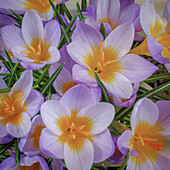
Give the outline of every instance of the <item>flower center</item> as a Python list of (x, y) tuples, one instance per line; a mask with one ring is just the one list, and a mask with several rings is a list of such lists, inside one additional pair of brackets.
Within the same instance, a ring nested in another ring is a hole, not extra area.
[(26, 169), (31, 170), (35, 170), (40, 169), (40, 163), (38, 162), (36, 163), (32, 164), (34, 165), (28, 166), (19, 166), (20, 170), (28, 170)]
[(101, 73), (104, 67), (112, 63), (118, 62), (116, 61), (118, 60), (113, 60), (105, 61), (105, 55), (104, 51), (102, 51), (103, 42), (100, 42), (99, 51), (99, 61), (96, 68), (94, 69), (97, 73)]
[(78, 133), (82, 134), (86, 136), (89, 136), (90, 133), (86, 131), (82, 131), (85, 127), (85, 125), (77, 126), (77, 128), (73, 122), (72, 122), (70, 126), (70, 124), (67, 117), (65, 119), (68, 126), (68, 129), (67, 130), (70, 137), (74, 139), (76, 138), (76, 134)]
[(144, 138), (141, 136), (134, 136), (134, 139), (140, 140), (140, 141), (144, 147), (145, 143), (146, 144), (150, 146), (156, 151), (161, 151), (161, 150), (163, 146), (162, 144), (155, 144), (151, 142), (159, 141), (157, 139), (145, 138)]
[(160, 40), (159, 39), (159, 43), (168, 49), (170, 53), (170, 35), (169, 35), (167, 36), (166, 36)]

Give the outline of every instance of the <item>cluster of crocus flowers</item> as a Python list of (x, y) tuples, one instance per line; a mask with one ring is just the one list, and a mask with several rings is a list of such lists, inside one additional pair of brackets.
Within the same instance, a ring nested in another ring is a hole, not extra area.
[(136, 169), (169, 169), (170, 163), (169, 151), (170, 149), (170, 139), (169, 134), (170, 128), (169, 124), (170, 108), (170, 101), (159, 101), (155, 104), (150, 100), (146, 98), (143, 98), (136, 103), (131, 116), (131, 125), (132, 131), (128, 130), (121, 135), (118, 140), (118, 146), (122, 153), (127, 154), (128, 150), (132, 148), (130, 156), (127, 166), (127, 170)]
[[(26, 71), (24, 72), (23, 72), (20, 78), (14, 85), (9, 93), (1, 93), (0, 96), (0, 137), (4, 137), (8, 134), (9, 134), (15, 137), (22, 137), (26, 135), (29, 131), (31, 127), (31, 118), (38, 112), (40, 107), (44, 100), (43, 96), (37, 91), (32, 89), (33, 80), (32, 71)], [(0, 79), (0, 89), (7, 88), (7, 86), (3, 80), (4, 79)]]
[(40, 147), (43, 153), (51, 157), (60, 159), (64, 159), (67, 167), (71, 170), (86, 169), (90, 169), (93, 162), (97, 163), (103, 161), (111, 156), (114, 151), (114, 147), (110, 132), (107, 128), (112, 121), (114, 117), (115, 112), (114, 108), (111, 104), (107, 103), (96, 103), (95, 97), (90, 90), (86, 87), (82, 85), (77, 85), (72, 88), (63, 95), (60, 101), (51, 100), (47, 101), (43, 104), (41, 108), (41, 112), (42, 118), (46, 126), (43, 130), (40, 139)]
[(72, 37), (73, 41), (67, 46), (68, 53), (76, 63), (73, 67), (73, 79), (78, 83), (82, 83), (87, 85), (93, 87), (97, 86), (97, 82), (95, 78), (94, 71), (97, 71), (98, 76), (109, 92), (119, 97), (124, 98), (130, 98), (133, 90), (132, 83), (137, 83), (143, 80), (152, 75), (154, 71), (158, 69), (157, 67), (146, 60), (134, 54), (130, 54), (126, 55), (129, 51), (132, 45), (134, 37), (134, 29), (133, 24), (129, 23), (123, 24), (115, 29), (108, 35), (104, 41), (102, 35), (94, 28), (80, 21), (79, 21), (75, 30)]
[[(18, 11), (24, 13), (29, 10), (33, 10), (37, 12), (42, 19), (47, 21), (51, 19), (52, 19), (53, 15), (53, 10), (48, 0), (17, 0), (1, 0), (0, 3), (0, 8), (9, 9), (10, 7), (10, 9)], [(55, 5), (58, 4), (63, 3), (69, 0), (52, 0), (52, 1)]]
[(60, 54), (57, 48), (60, 39), (61, 33), (60, 27), (58, 22), (53, 20), (53, 21), (48, 22), (45, 26), (45, 28), (43, 28), (43, 24), (40, 17), (33, 11), (28, 11), (24, 16), (22, 23), (22, 30), (13, 25), (9, 25), (2, 28), (2, 36), (5, 43), (9, 50), (11, 50), (14, 55), (17, 59), (21, 61), (21, 65), (26, 68), (32, 70), (36, 70), (41, 68), (48, 64), (56, 63), (60, 58)]

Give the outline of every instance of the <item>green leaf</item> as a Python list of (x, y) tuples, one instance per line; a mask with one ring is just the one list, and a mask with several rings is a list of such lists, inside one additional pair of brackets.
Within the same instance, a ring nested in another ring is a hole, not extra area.
[(11, 73), (0, 73), (0, 76), (10, 77), (11, 75)]
[(9, 72), (11, 72), (11, 69), (8, 62), (0, 55), (0, 59), (2, 63), (3, 61), (4, 66), (8, 69)]
[(10, 92), (10, 89), (12, 88), (6, 88), (4, 89), (0, 89), (0, 93), (5, 93)]
[(11, 11), (14, 15), (14, 16), (18, 19), (20, 23), (19, 24), (21, 25), (23, 17), (14, 12), (13, 10), (9, 9), (7, 10)]
[(63, 4), (63, 9), (67, 16), (70, 21), (72, 20), (72, 16), (65, 4)]
[(16, 72), (17, 68), (19, 64), (19, 61), (18, 61), (13, 68), (11, 72), (12, 73), (10, 78), (8, 82), (8, 87), (10, 87), (12, 83), (12, 81)]
[(148, 78), (149, 79), (144, 80), (144, 82), (149, 83), (150, 82), (159, 80), (164, 79), (170, 79), (170, 75), (168, 72), (167, 74), (153, 75)]
[(94, 71), (94, 74), (97, 82), (101, 89), (103, 97), (105, 102), (111, 103), (110, 97), (105, 87), (99, 78), (96, 71)]
[(15, 155), (16, 165), (19, 166), (20, 158), (21, 154), (18, 146), (20, 139), (19, 138), (15, 138)]
[(87, 6), (87, 1), (86, 0), (82, 0), (81, 7), (82, 11), (84, 11)]
[[(167, 89), (170, 88), (170, 81), (168, 81), (168, 82), (161, 85), (155, 88), (144, 93), (140, 95), (136, 98), (136, 102), (140, 99), (146, 97), (146, 98), (150, 98)], [(122, 118), (123, 118), (130, 113), (133, 109), (134, 104), (133, 104), (129, 107), (120, 109), (116, 114), (115, 116), (115, 120), (122, 120)]]
[(47, 65), (46, 65), (44, 70), (40, 76), (39, 77), (37, 81), (35, 82), (34, 87), (39, 85), (45, 76), (48, 71), (48, 70), (51, 65), (51, 64)]
[(101, 35), (102, 33), (104, 40), (107, 36), (107, 32), (105, 27), (103, 23), (101, 23), (100, 29)]
[(55, 12), (56, 16), (57, 16), (60, 23), (65, 29), (66, 27), (66, 26), (61, 16), (60, 15), (60, 14), (54, 4), (51, 0), (49, 0), (50, 3), (52, 7)]
[(67, 43), (68, 45), (70, 42), (70, 41), (66, 32), (63, 26), (61, 26), (63, 33)]
[(4, 51), (9, 63), (9, 64), (11, 68), (12, 70), (13, 68), (13, 63), (8, 53), (4, 47)]
[(76, 4), (77, 10), (78, 16), (79, 14), (79, 19), (84, 22), (85, 22), (86, 17), (83, 17), (83, 15), (80, 8), (78, 1)]
[(1, 155), (13, 145), (15, 141), (15, 139), (12, 140), (12, 141), (7, 144), (6, 144), (2, 147), (0, 151), (0, 155)]
[(65, 63), (63, 62), (53, 74), (47, 81), (40, 90), (40, 94), (41, 93), (44, 95), (49, 88), (53, 83), (61, 71), (64, 66)]

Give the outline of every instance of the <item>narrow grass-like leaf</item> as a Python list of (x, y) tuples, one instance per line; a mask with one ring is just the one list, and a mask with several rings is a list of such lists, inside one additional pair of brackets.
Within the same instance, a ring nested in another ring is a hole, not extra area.
[(53, 9), (54, 10), (57, 17), (61, 25), (65, 28), (66, 28), (66, 26), (61, 16), (60, 15), (60, 14), (54, 4), (51, 0), (49, 0), (50, 3)]
[(106, 29), (103, 23), (101, 23), (100, 29), (101, 35), (102, 33), (104, 40), (107, 36), (107, 34)]
[(87, 1), (86, 0), (82, 0), (81, 7), (82, 11), (84, 11), (87, 6)]
[(39, 85), (45, 76), (48, 71), (48, 70), (51, 65), (49, 64), (50, 65), (46, 65), (44, 70), (41, 75), (40, 75), (38, 79), (35, 83), (34, 86), (35, 86)]
[(47, 95), (47, 100), (50, 100), (52, 95), (52, 90), (50, 85)]
[(10, 9), (8, 9), (9, 11), (13, 13), (16, 18), (20, 21), (20, 25), (21, 25), (23, 17), (19, 15), (12, 10)]
[(149, 79), (144, 80), (144, 82), (149, 83), (150, 82), (159, 80), (164, 79), (170, 79), (170, 73), (167, 73), (167, 74), (153, 75), (148, 78)]
[(13, 68), (11, 72), (12, 73), (10, 78), (8, 82), (8, 87), (10, 87), (12, 83), (12, 81), (16, 72), (17, 68), (19, 64), (19, 61), (18, 61)]
[(9, 64), (11, 68), (12, 70), (13, 68), (13, 63), (8, 53), (4, 47), (4, 51), (9, 63)]
[(0, 151), (0, 155), (1, 155), (14, 144), (15, 140), (14, 138), (12, 141), (7, 144), (6, 144), (2, 147)]
[(19, 140), (19, 138), (15, 138), (15, 155), (16, 165), (19, 166), (20, 158), (21, 154), (18, 146), (20, 138)]
[(82, 21), (83, 20), (83, 16), (78, 2), (76, 2), (77, 12), (79, 15), (80, 20)]
[(9, 72), (11, 72), (11, 69), (8, 62), (0, 55), (0, 59), (2, 63), (3, 61), (4, 66), (8, 69)]
[(63, 33), (67, 43), (68, 45), (70, 42), (70, 41), (66, 32), (63, 26), (61, 26)]
[(64, 66), (65, 63), (63, 62), (53, 74), (47, 81), (40, 90), (40, 94), (41, 93), (44, 95), (49, 88), (53, 83), (61, 71)]
[[(146, 98), (150, 98), (159, 93), (169, 88), (170, 88), (170, 81), (168, 81), (168, 82), (161, 85), (151, 90), (147, 91), (147, 92), (140, 95), (136, 98), (136, 102), (140, 99), (146, 97)], [(122, 120), (122, 118), (123, 118), (130, 113), (133, 109), (134, 104), (133, 104), (129, 107), (120, 109), (116, 114), (115, 116), (115, 120)]]
[(131, 150), (132, 150), (132, 146), (131, 146), (127, 155), (121, 167), (117, 169), (120, 170), (124, 170), (129, 158)]
[(69, 24), (67, 28), (66, 29), (67, 34), (69, 31), (70, 33), (71, 28), (76, 20), (78, 16), (78, 14), (75, 15), (75, 16)]
[(111, 103), (111, 101), (108, 93), (107, 92), (106, 88), (105, 87), (99, 78), (96, 71), (94, 71), (94, 74), (97, 82), (101, 89), (104, 99), (105, 102)]
[(6, 88), (4, 89), (0, 89), (0, 93), (5, 93), (10, 92), (10, 89), (12, 88)]
[(65, 13), (66, 13), (67, 16), (70, 21), (72, 20), (72, 16), (65, 4), (63, 4), (63, 8)]
[(0, 76), (10, 77), (11, 75), (11, 73), (0, 73)]
[(63, 15), (64, 17), (64, 13), (63, 4), (58, 4), (57, 7), (58, 5), (58, 9), (59, 13)]
[(119, 136), (120, 135), (116, 129), (111, 125), (113, 124), (110, 124), (109, 129), (112, 129), (109, 131), (112, 131), (112, 135)]

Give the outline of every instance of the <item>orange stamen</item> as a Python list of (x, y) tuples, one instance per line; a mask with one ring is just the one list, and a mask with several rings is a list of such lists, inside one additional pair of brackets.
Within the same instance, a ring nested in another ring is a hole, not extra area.
[(143, 141), (152, 147), (157, 151), (161, 151), (161, 150), (163, 146), (162, 144), (154, 144), (149, 142), (145, 140), (143, 140)]

